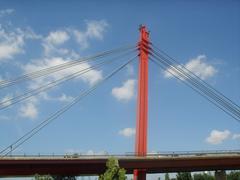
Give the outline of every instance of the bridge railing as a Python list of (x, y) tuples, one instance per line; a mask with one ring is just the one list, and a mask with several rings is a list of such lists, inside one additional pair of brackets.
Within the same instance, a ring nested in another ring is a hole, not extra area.
[[(11, 154), (5, 157), (7, 158), (11, 157), (18, 158), (108, 158), (112, 156), (121, 158), (126, 157), (137, 157), (134, 152), (127, 152), (123, 154), (110, 154), (106, 152), (105, 152), (101, 154), (96, 154), (76, 153), (56, 154), (55, 153), (49, 154), (40, 153), (36, 154), (25, 154), (27, 153), (19, 154)], [(154, 152), (150, 152), (144, 157), (172, 157), (191, 156), (203, 156), (212, 155), (210, 156), (217, 155), (240, 155), (240, 150), (203, 150), (201, 151), (168, 151)]]

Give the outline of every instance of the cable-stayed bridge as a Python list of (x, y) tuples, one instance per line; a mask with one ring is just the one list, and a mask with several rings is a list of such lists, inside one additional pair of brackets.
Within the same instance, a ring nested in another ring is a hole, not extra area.
[(110, 156), (76, 156), (53, 156), (49, 157), (23, 156), (24, 157), (11, 156), (11, 153), (27, 141), (31, 140), (32, 137), (84, 98), (90, 95), (100, 86), (114, 76), (125, 67), (129, 64), (138, 59), (139, 63), (138, 95), (137, 102), (137, 113), (136, 132), (135, 151), (134, 155), (129, 155), (118, 156), (121, 166), (127, 169), (128, 173), (134, 173), (134, 178), (139, 180), (146, 179), (146, 173), (209, 170), (223, 170), (240, 169), (240, 151), (214, 152), (216, 153), (206, 152), (194, 152), (161, 154), (149, 155), (147, 150), (148, 108), (148, 66), (150, 62), (164, 70), (188, 86), (222, 111), (230, 116), (239, 123), (240, 121), (240, 107), (234, 102), (206, 82), (163, 51), (150, 41), (148, 32), (145, 26), (140, 26), (140, 39), (137, 44), (129, 45), (102, 52), (91, 56), (64, 63), (19, 76), (13, 79), (5, 80), (0, 82), (0, 89), (7, 88), (29, 80), (45, 77), (80, 65), (87, 62), (93, 63), (90, 67), (81, 68), (56, 80), (47, 83), (37, 88), (3, 101), (0, 104), (0, 110), (8, 108), (15, 104), (26, 100), (41, 93), (73, 79), (80, 77), (89, 72), (117, 62), (121, 59), (122, 64), (116, 66), (114, 70), (102, 79), (89, 88), (83, 91), (70, 102), (57, 111), (52, 114), (11, 144), (0, 151), (0, 175), (29, 175), (37, 173), (48, 174), (76, 175), (83, 174), (98, 174), (104, 172), (106, 159)]

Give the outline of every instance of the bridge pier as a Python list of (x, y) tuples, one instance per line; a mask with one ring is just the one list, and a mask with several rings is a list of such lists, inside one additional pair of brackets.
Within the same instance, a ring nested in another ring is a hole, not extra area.
[(134, 173), (134, 180), (146, 180), (146, 170), (141, 169), (138, 169), (134, 170), (133, 175)]
[(223, 170), (219, 170), (215, 171), (215, 179), (218, 180), (227, 180), (226, 176), (226, 172)]

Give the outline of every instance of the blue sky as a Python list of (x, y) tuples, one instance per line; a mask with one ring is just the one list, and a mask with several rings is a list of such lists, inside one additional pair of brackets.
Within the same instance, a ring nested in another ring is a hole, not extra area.
[[(240, 1), (234, 1), (152, 1), (148, 2), (128, 1), (92, 1), (88, 2), (76, 1), (10, 1), (1, 0), (0, 5), (0, 76), (2, 80), (20, 75), (30, 71), (68, 61), (81, 57), (124, 45), (137, 43), (139, 35), (138, 28), (140, 24), (145, 24), (150, 31), (150, 37), (152, 42), (200, 76), (213, 86), (238, 104), (240, 104), (240, 11)], [(52, 153), (60, 154), (77, 152), (82, 153), (101, 153), (105, 151), (115, 154), (121, 154), (134, 151), (134, 131), (136, 120), (137, 60), (98, 89), (90, 96), (84, 99), (26, 143), (16, 150), (15, 154), (24, 153), (32, 154), (43, 153), (47, 154)], [(149, 121), (148, 152), (175, 151), (208, 150), (228, 149), (232, 150), (240, 148), (240, 124), (214, 106), (180, 82), (170, 77), (159, 68), (151, 64), (149, 68)], [(5, 147), (71, 100), (78, 94), (79, 90), (88, 88), (111, 70), (111, 66), (66, 84), (0, 112), (0, 149)], [(38, 86), (49, 79), (39, 79), (0, 91), (0, 102), (17, 94)], [(52, 81), (70, 72), (49, 77)]]

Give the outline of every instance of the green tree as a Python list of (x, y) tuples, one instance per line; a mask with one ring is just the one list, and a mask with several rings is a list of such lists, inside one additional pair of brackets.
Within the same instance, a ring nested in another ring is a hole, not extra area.
[(75, 180), (78, 179), (74, 176), (54, 176), (53, 179), (56, 180)]
[(40, 175), (36, 174), (34, 177), (35, 180), (54, 180), (54, 178), (52, 176), (48, 175)]
[(165, 180), (170, 180), (170, 177), (168, 173), (166, 173), (165, 176)]
[(39, 175), (37, 173), (34, 177), (35, 180), (76, 180), (76, 177), (74, 176), (58, 176), (44, 175)]
[(196, 180), (215, 180), (215, 179), (212, 175), (204, 173), (205, 174), (194, 174), (193, 179)]
[(187, 172), (181, 172), (177, 174), (176, 177), (177, 180), (192, 180), (192, 178), (191, 173)]
[(227, 176), (227, 180), (240, 180), (240, 171), (231, 171)]
[(104, 174), (103, 174), (99, 176), (99, 180), (126, 180), (126, 174), (125, 176), (126, 170), (124, 169), (119, 167), (119, 164), (117, 159), (113, 157), (109, 159), (108, 160), (106, 164), (107, 169)]

